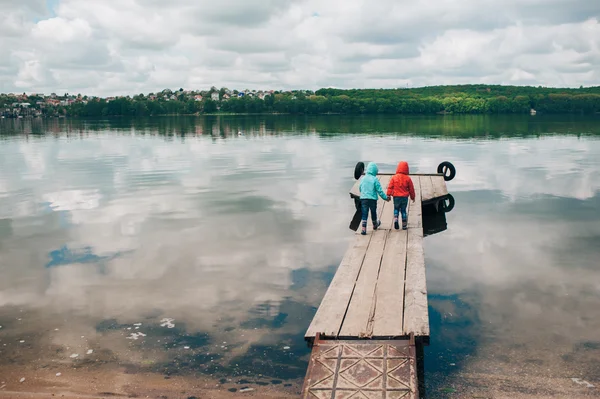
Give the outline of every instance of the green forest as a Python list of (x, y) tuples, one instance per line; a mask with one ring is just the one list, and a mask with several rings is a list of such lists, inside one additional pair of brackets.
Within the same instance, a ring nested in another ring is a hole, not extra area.
[(150, 99), (141, 95), (133, 97), (122, 97), (109, 101), (105, 99), (93, 99), (85, 103), (75, 103), (64, 108), (64, 113), (69, 116), (91, 117), (110, 116), (135, 116), (213, 114), (217, 113), (248, 114), (274, 113), (307, 115), (328, 114), (491, 114), (527, 114), (533, 109), (542, 114), (589, 114), (600, 113), (600, 87), (572, 89), (512, 86), (478, 85), (462, 85), (460, 86), (438, 86), (408, 89), (356, 89), (348, 90), (325, 88), (315, 92), (305, 91), (277, 92), (262, 99), (248, 96), (219, 101), (207, 100), (199, 101), (181, 96), (174, 100)]

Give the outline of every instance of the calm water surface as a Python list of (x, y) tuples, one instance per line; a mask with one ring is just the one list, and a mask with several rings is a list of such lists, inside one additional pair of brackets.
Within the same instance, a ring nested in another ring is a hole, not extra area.
[(347, 228), (355, 208), (347, 193), (353, 183), (352, 171), (357, 161), (378, 161), (381, 170), (393, 170), (399, 159), (408, 160), (412, 172), (434, 172), (440, 161), (449, 160), (457, 167), (457, 177), (447, 185), (457, 201), (454, 210), (446, 215), (447, 230), (425, 238), (432, 343), (425, 351), (427, 397), (441, 397), (477, 384), (491, 376), (534, 378), (532, 382), (576, 377), (600, 384), (600, 119), (523, 117), (354, 118), (216, 117), (204, 118), (97, 121), (0, 120), (0, 366), (24, 367), (52, 361), (75, 362), (85, 360), (87, 348), (93, 347), (96, 361), (170, 375), (204, 374), (279, 384), (303, 379), (309, 352), (302, 337), (353, 235)]

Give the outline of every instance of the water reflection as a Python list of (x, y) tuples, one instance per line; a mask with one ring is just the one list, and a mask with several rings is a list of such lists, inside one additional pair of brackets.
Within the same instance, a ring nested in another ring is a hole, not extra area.
[[(132, 372), (149, 371), (171, 376), (203, 374), (252, 385), (302, 379), (309, 354), (302, 337), (351, 238), (347, 222), (355, 209), (347, 194), (354, 181), (352, 173), (357, 160), (376, 160), (383, 172), (393, 170), (399, 159), (406, 159), (416, 173), (432, 173), (441, 160), (450, 160), (459, 173), (448, 185), (457, 203), (451, 213), (434, 214), (425, 244), (431, 325), (431, 345), (424, 350), (428, 397), (439, 397), (453, 389), (463, 394), (534, 391), (546, 382), (547, 390), (567, 398), (582, 387), (566, 379), (572, 376), (599, 381), (598, 302), (600, 295), (597, 240), (600, 236), (600, 146), (597, 120), (544, 118), (267, 118), (259, 116), (99, 121), (1, 121), (0, 144), (0, 367), (41, 367), (48, 364), (76, 364), (118, 365)], [(500, 390), (497, 375), (511, 383)], [(162, 319), (173, 319), (174, 327), (161, 326)], [(466, 140), (483, 132), (486, 139)]]

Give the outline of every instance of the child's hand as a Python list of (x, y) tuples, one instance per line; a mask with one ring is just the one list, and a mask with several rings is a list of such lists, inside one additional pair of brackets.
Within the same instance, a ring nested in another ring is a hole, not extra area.
[(386, 201), (389, 202), (391, 199), (391, 197), (388, 197)]

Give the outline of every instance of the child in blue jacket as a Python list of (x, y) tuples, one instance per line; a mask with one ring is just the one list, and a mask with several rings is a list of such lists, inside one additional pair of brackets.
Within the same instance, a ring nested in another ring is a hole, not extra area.
[(377, 200), (379, 196), (386, 201), (390, 200), (383, 190), (379, 180), (377, 179), (378, 169), (377, 165), (372, 162), (367, 165), (366, 173), (360, 184), (360, 196), (362, 208), (362, 229), (361, 234), (366, 235), (367, 222), (369, 210), (371, 211), (371, 216), (373, 223), (373, 229), (377, 230), (381, 223), (378, 219), (376, 210), (377, 206)]

